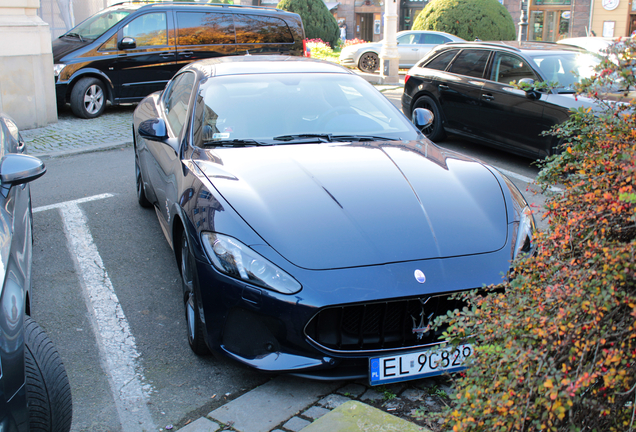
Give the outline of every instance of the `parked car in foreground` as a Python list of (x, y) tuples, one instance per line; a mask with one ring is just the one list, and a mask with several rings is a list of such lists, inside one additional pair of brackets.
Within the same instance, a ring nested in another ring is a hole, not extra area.
[[(601, 61), (598, 56), (580, 48), (551, 43), (506, 41), (502, 42), (474, 42), (452, 43), (437, 47), (407, 73), (402, 101), (402, 111), (409, 116), (418, 107), (430, 109), (435, 117), (434, 123), (422, 132), (433, 141), (441, 140), (447, 132), (463, 136), (468, 139), (515, 153), (535, 158), (550, 155), (558, 148), (558, 139), (552, 136), (541, 136), (542, 132), (566, 120), (572, 108), (593, 106), (593, 100), (575, 95), (574, 84), (583, 78), (591, 76), (594, 67)], [(555, 83), (556, 87), (541, 91), (516, 89), (511, 82), (532, 84), (542, 82)]]
[(220, 56), (272, 54), (303, 55), (304, 29), (299, 15), (281, 10), (262, 7), (221, 4), (164, 2), (160, 3), (126, 2), (113, 5), (94, 15), (53, 41), (54, 68), (58, 106), (70, 103), (73, 114), (84, 119), (101, 116), (108, 100), (113, 104), (137, 102), (152, 92), (161, 90), (179, 69), (192, 61)]
[[(400, 57), (399, 64), (399, 68), (409, 68), (414, 65), (435, 46), (454, 41), (463, 41), (464, 39), (458, 37), (447, 33), (435, 31), (426, 31), (410, 30), (408, 31), (402, 31), (397, 33), (398, 52)], [(378, 70), (380, 66), (380, 53), (383, 42), (357, 44), (348, 46), (342, 49), (339, 59), (341, 65), (357, 67), (364, 72), (374, 72)]]
[(32, 229), (31, 201), (29, 183), (45, 173), (44, 164), (37, 158), (24, 154), (25, 145), (14, 122), (7, 116), (0, 113), (0, 271), (3, 283), (0, 287), (0, 432), (64, 432), (70, 430), (72, 417), (72, 403), (69, 383), (64, 367), (52, 342), (34, 320), (29, 317), (31, 297)]
[[(440, 148), (425, 138), (391, 102), (362, 78), (340, 65), (299, 57), (250, 57), (219, 58), (195, 63), (182, 69), (162, 92), (151, 94), (134, 110), (133, 127), (138, 201), (144, 207), (154, 207), (181, 272), (189, 344), (198, 355), (211, 349), (259, 370), (333, 379), (368, 377), (372, 385), (458, 370), (473, 351), (470, 345), (440, 349), (441, 331), (431, 330), (432, 319), (458, 306), (449, 294), (500, 282), (516, 255), (532, 251), (533, 218), (525, 200), (513, 184), (496, 170), (473, 159)], [(430, 113), (420, 109), (414, 113), (420, 127)]]

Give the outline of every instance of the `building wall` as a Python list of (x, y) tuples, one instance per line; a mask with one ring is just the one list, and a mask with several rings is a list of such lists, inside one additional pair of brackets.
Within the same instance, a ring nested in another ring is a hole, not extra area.
[(619, 0), (617, 8), (610, 10), (604, 9), (602, 0), (594, 0), (594, 11), (592, 23), (592, 29), (598, 37), (605, 35), (610, 37), (629, 36), (630, 12), (632, 8), (632, 3), (627, 0)]
[(0, 110), (13, 118), (20, 128), (27, 129), (44, 126), (57, 121), (50, 31), (48, 25), (38, 17), (39, 0), (0, 0), (0, 40), (6, 41), (0, 45)]

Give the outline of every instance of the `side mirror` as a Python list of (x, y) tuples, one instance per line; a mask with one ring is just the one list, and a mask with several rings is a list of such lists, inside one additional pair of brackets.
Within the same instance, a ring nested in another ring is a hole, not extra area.
[(140, 123), (138, 129), (139, 135), (143, 138), (155, 141), (165, 142), (168, 138), (168, 134), (166, 125), (163, 119), (156, 118), (146, 120)]
[(432, 125), (434, 120), (434, 114), (430, 110), (423, 108), (415, 108), (412, 114), (412, 123), (420, 130), (424, 128), (428, 127)]
[(119, 42), (118, 47), (118, 49), (123, 50), (128, 49), (132, 49), (136, 48), (136, 42), (134, 38), (129, 37), (125, 37)]
[(538, 99), (542, 96), (534, 87), (535, 81), (531, 78), (523, 78), (519, 80), (519, 85), (522, 90), (526, 92), (526, 98), (534, 100)]
[(2, 188), (2, 192), (6, 197), (6, 192), (13, 186), (28, 183), (42, 176), (46, 171), (44, 163), (39, 159), (30, 155), (20, 154), (7, 154), (0, 162), (0, 180)]

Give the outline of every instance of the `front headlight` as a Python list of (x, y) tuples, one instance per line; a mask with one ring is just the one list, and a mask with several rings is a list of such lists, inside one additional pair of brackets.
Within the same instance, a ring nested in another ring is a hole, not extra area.
[(231, 277), (284, 294), (293, 294), (299, 292), (302, 287), (294, 278), (237, 240), (231, 237), (211, 232), (203, 232), (202, 241), (208, 256), (217, 270)]
[(533, 239), (536, 228), (533, 214), (525, 199), (521, 193), (511, 180), (506, 176), (502, 174), (507, 186), (510, 191), (513, 200), (514, 214), (514, 224), (513, 237), (514, 241), (512, 249), (512, 257), (514, 261), (520, 254), (532, 254), (534, 251), (534, 243)]
[(54, 64), (54, 77), (56, 78), (59, 76), (66, 65), (64, 64)]
[(513, 251), (513, 259), (515, 259), (521, 254), (528, 255), (534, 253), (534, 246), (533, 237), (535, 229), (534, 217), (530, 208), (526, 205), (520, 213), (520, 220), (516, 226), (516, 233)]

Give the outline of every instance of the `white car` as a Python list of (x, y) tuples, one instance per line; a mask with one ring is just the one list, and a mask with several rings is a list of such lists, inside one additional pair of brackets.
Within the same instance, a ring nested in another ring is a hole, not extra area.
[[(403, 31), (397, 33), (398, 52), (400, 57), (399, 68), (409, 68), (413, 66), (427, 53), (435, 46), (449, 42), (460, 42), (465, 40), (458, 37), (447, 33), (435, 31), (413, 30)], [(373, 72), (379, 69), (380, 63), (380, 53), (383, 42), (378, 42), (351, 45), (344, 48), (341, 52), (339, 60), (341, 65), (348, 66), (357, 67), (364, 72)]]

